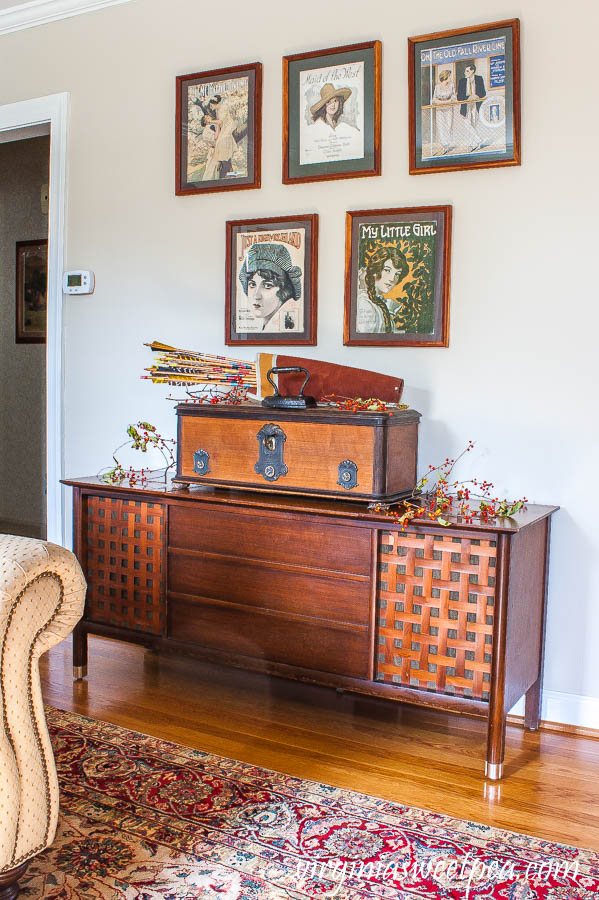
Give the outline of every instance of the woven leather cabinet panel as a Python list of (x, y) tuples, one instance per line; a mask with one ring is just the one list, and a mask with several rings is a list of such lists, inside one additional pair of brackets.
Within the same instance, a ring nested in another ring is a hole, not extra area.
[(454, 537), (450, 534), (381, 531), (379, 542), (379, 570), (375, 677), (377, 681), (392, 683), (453, 695), (488, 700), (491, 675), (493, 621), (497, 548), (495, 540)]
[(165, 508), (162, 504), (97, 496), (90, 496), (87, 501), (87, 557), (86, 576), (88, 584), (86, 607), (86, 618), (92, 621), (159, 635), (163, 632), (165, 613), (161, 600), (165, 595)]

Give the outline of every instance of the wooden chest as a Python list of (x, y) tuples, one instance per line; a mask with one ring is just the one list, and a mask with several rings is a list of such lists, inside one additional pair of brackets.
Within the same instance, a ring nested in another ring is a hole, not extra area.
[(246, 489), (340, 497), (359, 500), (391, 500), (408, 494), (416, 484), (418, 414), (415, 410), (371, 411), (352, 412), (325, 407), (297, 410), (272, 410), (251, 403), (238, 406), (206, 406), (182, 404), (177, 406), (178, 424), (177, 476), (174, 480), (180, 483), (201, 483)]

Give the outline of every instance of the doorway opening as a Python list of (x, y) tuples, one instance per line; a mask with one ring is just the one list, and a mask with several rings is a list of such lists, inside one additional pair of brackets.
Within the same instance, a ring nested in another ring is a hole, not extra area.
[(62, 309), (62, 276), (64, 265), (64, 236), (68, 94), (57, 94), (0, 107), (0, 531), (25, 534), (65, 544), (63, 491), (60, 482), (63, 472)]
[(0, 421), (4, 422), (0, 434), (0, 531), (38, 538), (46, 538), (46, 464), (45, 460), (46, 404), (46, 358), (47, 268), (49, 195), (50, 124), (39, 125), (0, 132), (0, 377), (2, 384), (0, 395)]

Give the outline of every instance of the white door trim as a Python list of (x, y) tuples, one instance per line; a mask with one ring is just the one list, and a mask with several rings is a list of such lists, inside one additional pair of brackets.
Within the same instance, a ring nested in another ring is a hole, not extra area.
[(65, 544), (63, 498), (60, 482), (63, 472), (63, 326), (62, 317), (63, 307), (62, 278), (64, 265), (68, 116), (69, 98), (68, 92), (0, 106), (0, 130), (19, 128), (49, 121), (51, 130), (50, 137), (49, 223), (48, 236), (49, 241), (46, 363), (46, 409), (47, 539), (60, 544)]

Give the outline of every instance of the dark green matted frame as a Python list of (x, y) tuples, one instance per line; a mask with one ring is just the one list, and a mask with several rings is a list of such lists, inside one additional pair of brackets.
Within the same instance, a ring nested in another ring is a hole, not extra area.
[[(286, 184), (357, 177), (381, 175), (381, 41), (372, 41), (283, 57), (283, 166), (282, 181)], [(301, 72), (308, 69), (342, 65), (354, 62), (364, 62), (364, 131), (365, 153), (363, 157), (356, 159), (304, 164), (300, 164), (300, 139), (299, 80)]]

